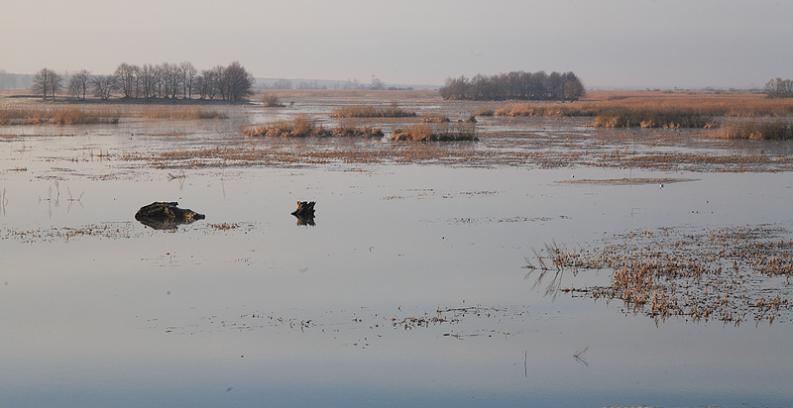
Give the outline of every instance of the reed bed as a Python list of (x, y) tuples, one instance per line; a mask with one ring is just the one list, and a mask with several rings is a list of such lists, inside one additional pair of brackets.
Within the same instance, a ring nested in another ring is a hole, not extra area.
[(333, 111), (330, 116), (333, 118), (392, 118), (415, 117), (417, 116), (416, 112), (404, 110), (395, 104), (388, 106), (381, 106), (361, 105), (342, 107)]
[(712, 117), (695, 111), (685, 110), (645, 110), (619, 109), (618, 110), (606, 111), (599, 114), (594, 118), (593, 127), (612, 128), (665, 128), (669, 129), (692, 128), (701, 128), (708, 129), (720, 126)]
[(101, 110), (83, 110), (75, 108), (55, 108), (51, 109), (32, 107), (2, 107), (0, 110), (0, 125), (43, 125), (47, 124), (60, 125), (103, 124), (118, 124), (121, 115), (120, 111), (103, 109)]
[(380, 128), (366, 127), (340, 126), (335, 128), (326, 128), (318, 125), (306, 115), (299, 115), (290, 121), (281, 121), (265, 125), (252, 126), (241, 129), (243, 134), (250, 137), (304, 138), (309, 137), (332, 137), (347, 138), (352, 137), (375, 138), (380, 138), (385, 135)]
[(530, 102), (508, 103), (495, 110), (494, 115), (511, 117), (532, 116), (567, 117), (593, 117), (613, 111), (626, 110), (632, 111), (661, 112), (680, 111), (697, 113), (704, 116), (721, 117), (783, 117), (793, 115), (793, 99), (773, 99), (761, 94), (745, 93), (642, 92), (632, 92), (616, 95), (611, 92), (591, 92), (586, 100), (573, 103)]
[(0, 107), (0, 125), (48, 125), (118, 124), (122, 117), (149, 119), (189, 120), (216, 119), (224, 119), (229, 118), (224, 112), (191, 107), (181, 107), (165, 108), (161, 107), (138, 110), (134, 109), (88, 108), (67, 106), (6, 106)]
[(746, 121), (748, 122), (731, 123), (726, 126), (718, 135), (723, 138), (730, 139), (755, 140), (793, 140), (793, 123), (785, 121), (762, 122), (758, 121)]
[(398, 141), (417, 141), (421, 142), (436, 141), (473, 141), (478, 140), (476, 136), (476, 124), (467, 122), (455, 122), (453, 123), (421, 123), (405, 128), (395, 129), (391, 136), (391, 140)]

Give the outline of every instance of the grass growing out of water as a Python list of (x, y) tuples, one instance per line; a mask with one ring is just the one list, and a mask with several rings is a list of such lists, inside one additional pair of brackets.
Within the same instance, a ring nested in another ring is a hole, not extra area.
[(285, 105), (280, 102), (280, 98), (276, 95), (272, 94), (265, 94), (262, 98), (262, 103), (263, 103), (265, 107), (285, 107)]
[(670, 129), (689, 128), (711, 128), (718, 127), (718, 123), (714, 121), (711, 117), (695, 111), (683, 110), (641, 110), (621, 109), (610, 111), (602, 112), (595, 117), (593, 125), (596, 127), (609, 128), (666, 128)]
[(242, 130), (243, 134), (250, 137), (270, 137), (293, 138), (318, 137), (357, 137), (374, 138), (383, 137), (382, 129), (369, 127), (363, 127), (341, 126), (330, 129), (319, 126), (311, 119), (306, 115), (299, 115), (290, 121), (281, 121), (265, 125), (247, 127)]
[(195, 108), (187, 108), (177, 107), (179, 108), (161, 109), (163, 108), (151, 109), (146, 109), (140, 112), (138, 116), (149, 119), (160, 119), (183, 120), (217, 119), (227, 119), (228, 117), (224, 112), (218, 111)]
[(753, 122), (731, 123), (720, 132), (720, 136), (727, 139), (769, 140), (793, 140), (793, 123), (781, 121), (773, 122)]
[(423, 142), (430, 141), (472, 141), (477, 140), (475, 124), (471, 123), (456, 122), (454, 123), (447, 123), (435, 124), (421, 123), (405, 128), (395, 129), (391, 136), (391, 140), (398, 141), (419, 141)]
[(339, 108), (330, 113), (332, 118), (389, 118), (412, 117), (416, 117), (416, 112), (404, 110), (393, 103), (392, 105), (383, 107), (362, 105), (351, 106)]
[(140, 110), (96, 108), (58, 107), (24, 106), (17, 106), (13, 107), (0, 107), (0, 125), (44, 125), (48, 124), (61, 125), (108, 124), (118, 124), (121, 117), (134, 117), (148, 119), (189, 120), (208, 119), (224, 119), (228, 117), (224, 112), (188, 107), (181, 107), (167, 108), (159, 107)]
[(120, 116), (119, 111), (111, 110), (94, 110), (88, 111), (75, 108), (60, 108), (54, 109), (32, 108), (0, 108), (0, 125), (42, 125), (46, 124), (65, 125), (92, 124), (118, 124)]

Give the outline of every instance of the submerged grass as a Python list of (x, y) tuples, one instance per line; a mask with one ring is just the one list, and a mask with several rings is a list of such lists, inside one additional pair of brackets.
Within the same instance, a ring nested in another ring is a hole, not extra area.
[[(554, 294), (558, 292), (578, 294), (596, 299), (617, 299), (624, 302), (627, 311), (645, 314), (658, 320), (678, 316), (697, 321), (714, 319), (737, 324), (748, 318), (772, 321), (787, 314), (793, 307), (790, 290), (784, 285), (768, 285), (769, 280), (781, 277), (789, 280), (793, 275), (793, 242), (788, 237), (790, 232), (777, 226), (763, 225), (699, 231), (684, 229), (665, 228), (653, 231), (637, 231), (616, 237), (613, 241), (595, 249), (565, 250), (554, 244), (546, 247), (546, 253), (537, 255), (539, 274), (535, 285), (540, 283), (554, 270), (548, 292)], [(566, 270), (576, 275), (583, 270), (611, 270), (610, 285), (580, 288), (563, 287), (559, 276)]]

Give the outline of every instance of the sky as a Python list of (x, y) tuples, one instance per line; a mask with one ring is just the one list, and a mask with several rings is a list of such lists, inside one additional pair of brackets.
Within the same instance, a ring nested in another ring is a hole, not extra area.
[(515, 70), (575, 71), (588, 87), (761, 87), (770, 77), (793, 77), (793, 1), (789, 0), (307, 0), (0, 0), (0, 69), (18, 73), (32, 73), (46, 66), (61, 72), (87, 69), (96, 73), (111, 73), (121, 61), (135, 64), (190, 61), (199, 69), (238, 60), (259, 78), (355, 79), (367, 83), (374, 75), (388, 83), (413, 84), (441, 84), (449, 76), (499, 73)]

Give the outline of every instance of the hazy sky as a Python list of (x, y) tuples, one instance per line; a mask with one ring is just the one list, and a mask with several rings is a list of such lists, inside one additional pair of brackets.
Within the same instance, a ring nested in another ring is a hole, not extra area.
[(793, 1), (789, 0), (403, 0), (249, 0), (0, 0), (0, 70), (29, 73), (46, 66), (60, 71), (86, 68), (94, 72), (111, 72), (119, 62), (148, 63), (191, 61), (200, 69), (238, 59), (258, 77), (274, 77), (369, 80), (373, 74), (390, 83), (440, 83), (449, 76), (502, 72), (512, 70), (573, 70), (590, 86), (740, 86), (761, 85), (772, 76), (793, 77)]

